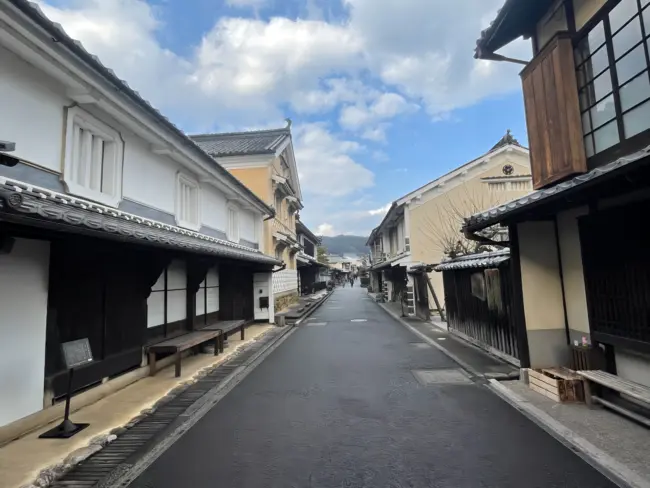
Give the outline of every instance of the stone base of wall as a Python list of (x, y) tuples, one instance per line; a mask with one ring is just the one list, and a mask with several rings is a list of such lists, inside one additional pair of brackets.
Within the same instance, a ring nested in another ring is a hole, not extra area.
[(292, 304), (297, 303), (299, 298), (297, 291), (293, 291), (275, 298), (274, 302), (275, 304), (275, 309), (276, 313), (281, 312)]

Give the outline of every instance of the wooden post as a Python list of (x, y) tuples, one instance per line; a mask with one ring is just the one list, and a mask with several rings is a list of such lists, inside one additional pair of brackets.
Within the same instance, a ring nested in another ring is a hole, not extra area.
[(442, 321), (446, 321), (446, 316), (445, 318), (444, 312), (440, 304), (437, 296), (433, 286), (427, 273), (423, 273), (423, 274), (426, 280), (428, 287), (431, 292), (438, 311), (441, 317)]
[(181, 373), (181, 353), (179, 350), (176, 354), (175, 361), (175, 377), (180, 377)]
[(148, 357), (149, 355), (149, 358), (150, 376), (154, 376), (155, 375), (157, 371), (156, 366), (156, 353), (154, 352), (149, 352)]

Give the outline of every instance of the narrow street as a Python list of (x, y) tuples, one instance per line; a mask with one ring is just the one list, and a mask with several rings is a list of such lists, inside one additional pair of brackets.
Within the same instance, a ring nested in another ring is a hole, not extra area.
[[(338, 290), (275, 351), (190, 430), (156, 460), (131, 486), (164, 488), (222, 486), (231, 488), (434, 487), (585, 487), (595, 488), (615, 486), (599, 473), (480, 384), (471, 381), (446, 355), (422, 342), (385, 313), (366, 294), (366, 290), (357, 287)], [(418, 382), (413, 371), (424, 370)]]

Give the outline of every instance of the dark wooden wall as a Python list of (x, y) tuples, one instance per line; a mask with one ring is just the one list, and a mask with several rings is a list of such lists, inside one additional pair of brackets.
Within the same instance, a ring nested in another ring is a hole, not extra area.
[(646, 201), (595, 213), (579, 219), (579, 225), (590, 326), (593, 338), (599, 342), (650, 353), (650, 238), (645, 226), (650, 210), (650, 202)]
[(88, 337), (95, 361), (92, 365), (80, 369), (75, 376), (75, 389), (80, 389), (140, 365), (147, 321), (147, 299), (154, 275), (157, 271), (157, 252), (85, 238), (63, 238), (53, 240), (51, 245), (45, 373), (46, 381), (56, 397), (65, 393), (66, 375), (60, 343)]
[(254, 297), (253, 278), (254, 270), (244, 265), (234, 264), (223, 264), (219, 266), (220, 285), (220, 303), (219, 318), (222, 320), (233, 320), (238, 319), (253, 320), (254, 316)]
[[(472, 293), (472, 275), (479, 273), (484, 275), (485, 270), (479, 269), (444, 271), (443, 276), (448, 326), (486, 345), (494, 348), (512, 357), (519, 359), (519, 351), (516, 327), (511, 317), (512, 307), (512, 281), (509, 266), (501, 266), (498, 270), (498, 280), (492, 279), (487, 281), (499, 282), (499, 288), (493, 291), (488, 285), (483, 299), (479, 298)], [(494, 304), (500, 299), (501, 307)], [(488, 270), (494, 275), (493, 270)]]

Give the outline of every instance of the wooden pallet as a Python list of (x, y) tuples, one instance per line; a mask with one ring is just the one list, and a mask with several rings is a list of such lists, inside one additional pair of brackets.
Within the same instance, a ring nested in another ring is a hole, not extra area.
[(582, 381), (580, 377), (576, 375), (570, 370), (558, 368), (547, 368), (543, 369), (528, 369), (529, 388), (557, 402), (584, 402), (584, 393)]

